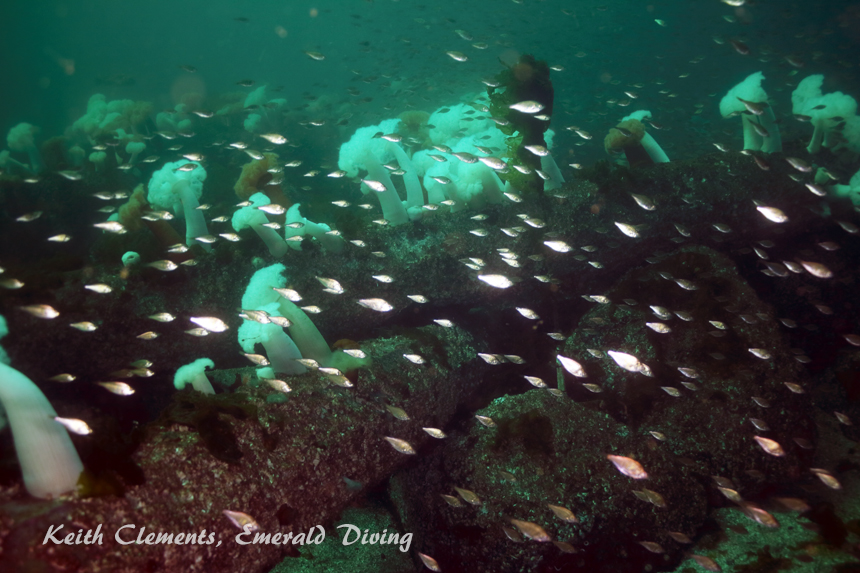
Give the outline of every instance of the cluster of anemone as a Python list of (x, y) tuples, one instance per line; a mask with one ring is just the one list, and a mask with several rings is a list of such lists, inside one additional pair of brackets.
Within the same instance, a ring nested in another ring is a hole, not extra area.
[(834, 151), (846, 147), (856, 154), (860, 152), (860, 119), (857, 115), (857, 103), (854, 98), (841, 92), (823, 93), (821, 89), (824, 81), (824, 75), (816, 74), (802, 80), (792, 94), (792, 111), (794, 115), (807, 121), (813, 126), (813, 133), (806, 150), (812, 154), (818, 153), (822, 148), (829, 148)]
[[(5, 406), (6, 420), (11, 427), (26, 490), (35, 497), (50, 498), (73, 492), (84, 468), (65, 427), (56, 420), (57, 414), (38, 386), (25, 375), (7, 364), (8, 358), (0, 350), (0, 404)], [(278, 296), (271, 287), (284, 286), (283, 264), (259, 271), (249, 285), (241, 306), (250, 310), (264, 309), (269, 315), (286, 317), (290, 324), (288, 332), (274, 322), (264, 324), (248, 320), (239, 332), (239, 344), (250, 352), (258, 343), (264, 346), (273, 366), (271, 373), (299, 374), (307, 369), (295, 359), (310, 358), (320, 365), (347, 372), (368, 362), (339, 350), (332, 351), (309, 317), (293, 303)], [(204, 239), (210, 235), (200, 205), (208, 172), (199, 162), (182, 159), (166, 163), (153, 173), (146, 185), (139, 185), (111, 219), (133, 231), (148, 226), (164, 249), (184, 242), (166, 216), (152, 217), (152, 212), (170, 213), (184, 221), (186, 244), (212, 249)], [(256, 159), (244, 167), (235, 190), (249, 204), (235, 211), (232, 224), (237, 231), (250, 227), (261, 237), (274, 256), (283, 257), (292, 249), (301, 249), (301, 237), (312, 237), (330, 252), (342, 251), (344, 240), (327, 225), (308, 220), (300, 213), (300, 205), (288, 203), (279, 187), (268, 184), (271, 170), (279, 160), (275, 154), (265, 154), (262, 160)], [(108, 101), (98, 93), (88, 103), (87, 112), (69, 128), (66, 141), (74, 144), (63, 152), (72, 166), (82, 168), (87, 158), (84, 146), (94, 146), (89, 160), (96, 170), (103, 169), (110, 154), (117, 154), (117, 163), (135, 164), (147, 147), (136, 130), (151, 112), (151, 105), (129, 100)], [(45, 168), (37, 144), (38, 128), (23, 122), (13, 127), (6, 137), (9, 150), (2, 155), (3, 167), (14, 174), (29, 177)], [(204, 372), (215, 364), (203, 357), (177, 370), (174, 381), (178, 390), (188, 384), (202, 393), (215, 393)], [(170, 112), (163, 112), (156, 117), (156, 127), (165, 132), (181, 133), (192, 128), (188, 107), (183, 102)], [(277, 225), (268, 225), (270, 214), (260, 208), (272, 205), (276, 199), (281, 208), (284, 236), (276, 232)], [(267, 122), (266, 113), (277, 107), (267, 100), (261, 107), (258, 121)], [(139, 263), (141, 256), (130, 252), (123, 257), (124, 266)], [(12, 158), (12, 152), (27, 157), (27, 163)], [(5, 321), (0, 318), (0, 336), (6, 333)], [(101, 142), (107, 138), (117, 143), (106, 148)], [(263, 90), (248, 97), (263, 97)], [(246, 107), (258, 105), (246, 100)], [(128, 159), (118, 157), (124, 150)]]
[[(129, 100), (107, 100), (103, 94), (94, 94), (88, 100), (86, 112), (67, 128), (64, 136), (51, 138), (43, 144), (41, 150), (37, 144), (38, 128), (27, 122), (18, 123), (8, 132), (6, 141), (9, 150), (0, 151), (0, 168), (12, 175), (31, 177), (61, 165), (78, 170), (88, 166), (98, 173), (115, 160), (117, 165), (134, 165), (146, 148), (146, 135), (142, 128), (149, 120), (154, 108), (150, 102)], [(104, 142), (112, 142), (112, 149), (105, 148)], [(17, 158), (27, 156), (27, 163)], [(92, 147), (88, 155), (85, 147)]]
[[(791, 96), (792, 112), (796, 119), (809, 123), (813, 130), (807, 149), (809, 154), (818, 154), (824, 147), (834, 152), (845, 149), (855, 157), (860, 153), (860, 119), (857, 115), (857, 103), (854, 98), (841, 92), (822, 93), (824, 75), (816, 74), (804, 78), (796, 87)], [(779, 128), (767, 94), (762, 86), (763, 72), (756, 72), (731, 89), (720, 102), (720, 111), (723, 117), (740, 117), (743, 124), (744, 150), (760, 151), (770, 153), (783, 151)]]
[[(411, 112), (396, 119), (387, 119), (378, 124), (359, 128), (340, 149), (338, 167), (350, 177), (363, 176), (361, 187), (362, 193), (375, 195), (381, 205), (384, 219), (391, 225), (396, 226), (420, 219), (428, 206), (449, 205), (451, 211), (482, 208), (486, 205), (502, 203), (505, 191), (516, 191), (504, 175), (512, 169), (504, 159), (510, 138), (500, 131), (489, 117), (481, 114), (478, 110), (487, 111), (486, 96), (466, 96), (466, 101), (439, 109), (431, 114)], [(547, 149), (540, 152), (541, 174), (529, 169), (525, 174), (535, 178), (542, 177), (544, 190), (561, 187), (564, 180), (550, 152), (553, 133), (550, 129), (547, 133)], [(391, 178), (392, 174), (402, 175), (407, 199), (402, 201)]]
[(248, 113), (244, 121), (244, 129), (250, 133), (257, 134), (279, 130), (282, 126), (282, 116), (287, 100), (280, 98), (269, 98), (266, 85), (262, 85), (247, 95), (244, 101), (243, 107)]
[(284, 275), (286, 268), (283, 264), (277, 263), (257, 271), (252, 277), (241, 300), (241, 306), (244, 311), (262, 311), (269, 317), (283, 317), (288, 324), (285, 331), (283, 327), (267, 319), (263, 321), (246, 320), (238, 330), (238, 342), (246, 353), (254, 353), (257, 345), (263, 345), (273, 372), (291, 375), (303, 374), (307, 368), (296, 360), (307, 359), (315, 361), (320, 367), (337, 369), (344, 374), (370, 364), (369, 358), (358, 358), (339, 349), (333, 351), (315, 325), (303, 310), (275, 290), (285, 288), (288, 280)]
[(763, 72), (756, 72), (732, 88), (722, 99), (719, 106), (721, 115), (725, 118), (738, 117), (742, 119), (744, 143), (743, 149), (771, 153), (783, 151), (780, 133), (772, 107), (768, 102), (768, 96), (761, 84), (764, 79)]
[(35, 137), (38, 132), (38, 128), (26, 122), (22, 122), (12, 128), (7, 135), (7, 144), (10, 150), (28, 154), (29, 163), (28, 170), (34, 173), (39, 173), (43, 168), (43, 162), (39, 151), (35, 144)]

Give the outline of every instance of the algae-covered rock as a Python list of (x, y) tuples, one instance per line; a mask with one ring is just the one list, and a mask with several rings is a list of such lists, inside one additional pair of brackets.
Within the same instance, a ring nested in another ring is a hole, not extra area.
[[(476, 388), (486, 367), (471, 360), (475, 353), (473, 338), (461, 329), (430, 326), (362, 343), (362, 348), (374, 359), (375, 369), (355, 371), (350, 389), (334, 385), (316, 371), (290, 378), (287, 399), (272, 403), (268, 397), (279, 392), (267, 386), (251, 384), (253, 369), (232, 372), (237, 381), (232, 393), (211, 396), (179, 391), (157, 421), (149, 427), (132, 458), (142, 473), (142, 483), (126, 484), (124, 495), (45, 500), (23, 499), (21, 484), (0, 490), (0, 541), (6, 550), (0, 556), (0, 571), (23, 571), (39, 562), (63, 564), (45, 571), (75, 571), (102, 572), (123, 570), (206, 571), (266, 571), (301, 545), (268, 543), (241, 545), (235, 538), (240, 531), (221, 513), (226, 510), (243, 512), (255, 518), (262, 534), (300, 535), (321, 524), (333, 536), (330, 526), (348, 503), (387, 479), (398, 468), (416, 459), (396, 451), (383, 439), (390, 435), (408, 441), (419, 453), (437, 443), (421, 427), (446, 427), (458, 407)], [(42, 542), (49, 527), (63, 524), (62, 534), (101, 527), (105, 544), (57, 545)], [(196, 534), (194, 542), (120, 545), (113, 536), (119, 531), (125, 540), (161, 534)], [(425, 364), (414, 364), (403, 358), (403, 353), (422, 353)], [(407, 420), (398, 419), (386, 406), (399, 408), (409, 416)], [(129, 523), (136, 527), (119, 530)]]
[[(533, 145), (547, 146), (543, 134), (549, 127), (549, 119), (553, 111), (554, 91), (550, 77), (550, 71), (547, 63), (529, 54), (520, 57), (516, 63), (508, 67), (497, 75), (492, 86), (488, 86), (487, 91), (491, 102), (490, 111), (493, 117), (507, 121), (497, 127), (508, 136), (508, 154), (512, 165), (524, 166), (532, 170), (541, 168), (540, 157), (525, 148)], [(512, 169), (502, 178), (510, 181), (516, 189), (526, 192), (536, 192), (540, 190), (542, 181), (533, 174), (525, 178), (518, 170)], [(511, 106), (527, 101), (539, 104), (539, 113), (528, 113), (512, 109)]]
[[(650, 553), (638, 543), (642, 541), (658, 542), (677, 560), (683, 547), (666, 536), (665, 531), (680, 531), (692, 535), (705, 518), (707, 507), (705, 489), (675, 457), (593, 407), (541, 390), (532, 390), (524, 394), (498, 399), (478, 414), (492, 418), (496, 426), (489, 428), (475, 422), (467, 434), (451, 439), (446, 448), (424, 458), (419, 466), (402, 473), (391, 483), (406, 529), (416, 532), (415, 543), (438, 560), (444, 571), (460, 562), (481, 563), (473, 571), (526, 572), (561, 567), (600, 570), (626, 571), (626, 562), (664, 564), (665, 557)], [(511, 540), (503, 528), (512, 528), (511, 518), (531, 522), (543, 527), (553, 540), (569, 544), (578, 552), (572, 555), (551, 543)], [(621, 474), (605, 456), (611, 454), (633, 457), (644, 466), (650, 478), (640, 481)], [(450, 506), (440, 495), (458, 496), (455, 487), (471, 490), (480, 498), (480, 505)], [(660, 508), (639, 498), (633, 491), (645, 488), (659, 493), (666, 505)], [(574, 513), (578, 522), (569, 524), (554, 515), (548, 504), (564, 507)]]

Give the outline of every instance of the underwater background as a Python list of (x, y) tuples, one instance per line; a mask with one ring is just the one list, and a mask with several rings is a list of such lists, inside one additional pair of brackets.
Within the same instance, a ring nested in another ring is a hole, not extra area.
[(332, 0), (316, 2), (10, 2), (0, 4), (0, 131), (0, 382), (0, 571), (488, 571), (860, 571), (860, 309), (860, 115), (860, 2), (468, 0)]

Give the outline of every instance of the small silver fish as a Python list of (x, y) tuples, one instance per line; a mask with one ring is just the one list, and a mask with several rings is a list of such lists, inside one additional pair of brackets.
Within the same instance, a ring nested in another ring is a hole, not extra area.
[(477, 356), (484, 360), (487, 364), (492, 365), (498, 365), (504, 363), (504, 358), (498, 354), (478, 353)]
[(549, 155), (549, 150), (545, 146), (539, 145), (528, 145), (523, 147), (532, 153), (537, 156), (542, 157)]
[(465, 488), (461, 488), (454, 486), (454, 488), (463, 500), (472, 505), (481, 505), (482, 503), (478, 495), (474, 492)]
[(360, 349), (344, 349), (343, 351), (344, 353), (356, 358), (362, 359), (367, 357), (366, 353)]
[(639, 206), (645, 210), (650, 211), (654, 210), (656, 207), (652, 200), (648, 197), (644, 195), (632, 193), (628, 193), (633, 197), (635, 201)]
[(477, 278), (483, 282), (487, 284), (496, 288), (504, 289), (508, 288), (514, 284), (510, 279), (503, 275), (478, 275)]
[(557, 252), (564, 253), (569, 252), (573, 249), (570, 245), (563, 241), (559, 240), (551, 240), (547, 241), (544, 241), (544, 245), (548, 246), (548, 247)]
[(123, 234), (127, 233), (125, 226), (120, 223), (116, 221), (109, 221), (102, 223), (97, 223), (92, 226), (103, 230), (109, 232), (117, 234)]
[(126, 383), (122, 382), (97, 382), (98, 385), (103, 387), (112, 393), (123, 396), (133, 395), (135, 391), (131, 386)]
[(242, 353), (246, 358), (254, 364), (260, 366), (268, 366), (270, 363), (268, 359), (264, 356), (257, 354)]
[(246, 527), (248, 532), (260, 531), (260, 527), (254, 518), (245, 513), (231, 510), (224, 510), (223, 513), (235, 527), (244, 532)]
[(148, 318), (155, 320), (159, 322), (169, 322), (174, 321), (176, 317), (169, 313), (163, 312), (152, 315), (150, 314)]
[(522, 113), (534, 114), (539, 112), (543, 110), (545, 106), (538, 102), (531, 100), (526, 100), (515, 103), (509, 106), (509, 108)]
[(293, 324), (290, 320), (284, 317), (278, 316), (269, 316), (268, 318), (270, 322), (279, 326), (283, 328), (288, 328)]
[(287, 383), (279, 379), (275, 379), (265, 378), (266, 383), (273, 389), (279, 392), (286, 393), (291, 392), (291, 389)]
[(261, 310), (242, 310), (239, 315), (239, 317), (244, 319), (249, 320), (263, 324), (268, 324), (271, 322), (269, 313), (265, 311)]
[(208, 331), (218, 333), (226, 331), (229, 327), (224, 321), (216, 317), (191, 317), (189, 320)]
[(195, 170), (200, 166), (196, 163), (190, 162), (183, 165), (172, 170), (175, 172), (189, 172)]
[(330, 278), (321, 277), (317, 276), (316, 279), (325, 287), (325, 291), (334, 294), (341, 294), (344, 292), (344, 288), (342, 286), (337, 280)]
[(536, 320), (540, 319), (539, 315), (534, 311), (528, 308), (516, 307), (516, 309), (521, 315), (530, 320)]
[(804, 269), (812, 275), (818, 278), (823, 278), (825, 279), (830, 278), (834, 275), (831, 270), (823, 264), (819, 263), (801, 260), (800, 262)]
[(35, 220), (39, 218), (43, 213), (42, 211), (36, 211), (19, 216), (15, 221), (22, 222), (30, 222)]
[(65, 427), (69, 431), (79, 435), (90, 435), (93, 431), (83, 420), (71, 418), (64, 418), (56, 416), (52, 418)]
[(177, 264), (169, 260), (160, 260), (145, 265), (161, 271), (167, 272), (172, 271), (178, 268)]
[(298, 302), (302, 300), (301, 295), (296, 291), (292, 289), (284, 288), (274, 288), (273, 286), (273, 290), (283, 297), (292, 302)]
[(285, 213), (286, 209), (282, 206), (277, 204), (271, 203), (271, 204), (259, 206), (256, 208), (259, 210), (272, 215), (281, 215)]
[(578, 519), (573, 512), (568, 509), (564, 507), (550, 504), (547, 504), (547, 506), (553, 513), (557, 517), (563, 521), (570, 523), (579, 523)]
[(757, 210), (766, 218), (771, 221), (777, 223), (784, 223), (789, 220), (785, 213), (779, 209), (774, 207), (769, 207), (759, 205), (761, 206), (757, 206)]
[(387, 312), (393, 309), (393, 306), (383, 299), (377, 298), (372, 298), (368, 299), (361, 299), (357, 301), (359, 305), (363, 306), (372, 310), (380, 312)]
[(785, 452), (779, 443), (771, 439), (759, 436), (754, 436), (754, 440), (758, 443), (762, 450), (771, 455), (777, 457), (785, 456)]
[(428, 555), (424, 554), (420, 552), (416, 552), (426, 568), (434, 572), (441, 572), (442, 570), (438, 563), (435, 559)]
[(641, 362), (636, 357), (626, 353), (610, 350), (607, 352), (611, 358), (615, 361), (618, 366), (627, 371), (642, 373), (649, 376), (650, 371), (649, 367)]
[(629, 224), (619, 222), (615, 222), (615, 224), (619, 229), (624, 234), (629, 237), (633, 238), (637, 238), (640, 236), (638, 232), (635, 227)]
[(522, 535), (534, 541), (541, 542), (547, 542), (551, 541), (551, 538), (547, 532), (540, 526), (532, 522), (525, 521), (514, 519), (510, 519), (510, 523), (516, 527)]
[(410, 419), (407, 413), (401, 408), (395, 406), (387, 405), (386, 403), (385, 407), (393, 416), (399, 420), (406, 421)]
[(372, 190), (380, 193), (386, 191), (386, 186), (382, 182), (374, 180), (367, 179), (363, 179), (360, 181)]
[(281, 145), (288, 142), (287, 138), (280, 134), (276, 133), (268, 133), (266, 134), (261, 134), (260, 137), (276, 145)]
[(417, 453), (412, 446), (406, 441), (398, 438), (390, 437), (383, 437), (395, 450), (401, 453), (413, 455)]
[(637, 461), (629, 457), (614, 455), (607, 455), (606, 458), (613, 463), (618, 470), (623, 474), (635, 479), (646, 479), (648, 476), (641, 464)]
[(60, 313), (52, 307), (48, 305), (40, 304), (42, 305), (29, 305), (18, 307), (22, 310), (38, 318), (51, 319), (58, 317)]
[(588, 377), (584, 369), (580, 363), (572, 359), (565, 357), (561, 355), (557, 355), (557, 359), (562, 366), (566, 371), (574, 376), (579, 377)]

